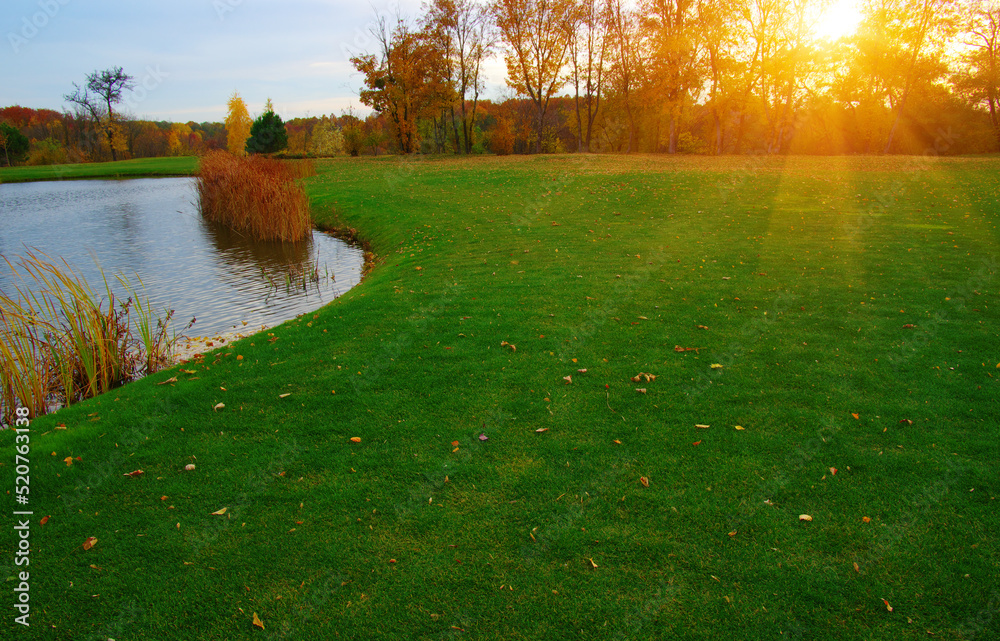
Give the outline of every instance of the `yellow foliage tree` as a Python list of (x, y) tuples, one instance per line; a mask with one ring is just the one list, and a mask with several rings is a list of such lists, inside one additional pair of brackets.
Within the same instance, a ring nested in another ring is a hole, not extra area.
[(246, 142), (249, 137), (252, 123), (246, 104), (236, 91), (228, 100), (228, 112), (225, 122), (227, 133), (227, 148), (234, 156), (246, 156)]

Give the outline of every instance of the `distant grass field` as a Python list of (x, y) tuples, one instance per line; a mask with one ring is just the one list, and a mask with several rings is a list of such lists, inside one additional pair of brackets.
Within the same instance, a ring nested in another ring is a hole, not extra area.
[[(0, 553), (6, 576), (30, 569), (31, 628), (3, 621), (11, 639), (868, 639), (991, 638), (1000, 635), (1000, 389), (1000, 284), (997, 280), (1000, 160), (892, 158), (693, 158), (562, 156), (424, 160), (344, 159), (322, 162), (306, 184), (322, 223), (354, 226), (379, 257), (379, 264), (359, 286), (319, 311), (30, 424), (30, 504), (16, 507), (14, 434), (4, 431), (0, 466), (9, 496)], [(30, 567), (14, 566), (16, 509), (31, 509)], [(12, 607), (17, 579), (10, 578), (5, 598)]]
[(20, 166), (0, 168), (0, 183), (91, 178), (116, 178), (193, 175), (197, 170), (199, 158), (192, 156), (178, 157), (150, 158), (101, 163), (90, 163), (38, 166)]

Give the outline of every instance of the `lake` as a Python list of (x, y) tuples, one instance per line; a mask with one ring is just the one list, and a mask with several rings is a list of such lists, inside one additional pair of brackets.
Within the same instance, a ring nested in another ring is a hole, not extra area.
[[(176, 311), (171, 327), (179, 331), (195, 316), (198, 322), (186, 333), (192, 336), (211, 336), (226, 332), (271, 326), (323, 306), (358, 283), (363, 269), (363, 251), (325, 233), (314, 231), (311, 238), (295, 243), (253, 241), (216, 224), (204, 220), (198, 210), (194, 178), (157, 178), (149, 179), (64, 181), (0, 184), (0, 254), (13, 261), (29, 249), (38, 249), (53, 259), (64, 260), (100, 294), (105, 290), (98, 263), (110, 280), (120, 272), (134, 281), (137, 274), (154, 309)], [(0, 271), (0, 288), (8, 293), (12, 278), (5, 264)]]

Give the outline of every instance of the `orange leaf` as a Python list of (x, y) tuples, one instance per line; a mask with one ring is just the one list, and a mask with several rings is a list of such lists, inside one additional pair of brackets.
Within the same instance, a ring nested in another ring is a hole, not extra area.
[(89, 550), (97, 543), (98, 539), (95, 537), (88, 537), (83, 544), (83, 550)]
[(692, 443), (693, 446), (697, 446), (701, 444), (703, 442), (700, 440), (697, 441)]
[(856, 419), (859, 419), (859, 414), (857, 413), (851, 413), (852, 417)]
[(861, 518), (864, 523), (869, 523), (871, 520), (871, 518), (867, 516), (865, 516)]
[(45, 525), (48, 521), (50, 518), (49, 514), (40, 520), (40, 525)]
[(350, 441), (354, 443), (359, 443), (361, 442), (361, 438), (359, 437), (352, 437), (351, 436)]
[(67, 466), (71, 466), (73, 462), (73, 457), (70, 456), (63, 459)]
[(264, 625), (258, 616), (256, 612), (253, 612), (253, 618), (252, 625), (262, 630), (264, 629)]
[(145, 473), (142, 469), (138, 469), (133, 471), (132, 472), (123, 474), (123, 476), (132, 477), (134, 478), (140, 476)]

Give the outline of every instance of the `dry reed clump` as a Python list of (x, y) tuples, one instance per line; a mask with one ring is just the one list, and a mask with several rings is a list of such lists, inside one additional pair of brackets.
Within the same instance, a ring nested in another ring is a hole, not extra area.
[(311, 230), (308, 199), (302, 187), (295, 182), (295, 178), (307, 175), (312, 163), (297, 163), (291, 167), (275, 160), (258, 156), (239, 158), (223, 151), (214, 151), (202, 157), (198, 182), (201, 213), (210, 220), (221, 223), (259, 240), (297, 241), (303, 239)]
[[(118, 300), (105, 278), (105, 297), (99, 298), (82, 278), (78, 277), (65, 262), (59, 267), (41, 252), (31, 252), (15, 263), (1, 256), (14, 277), (12, 291), (0, 292), (0, 410), (4, 422), (10, 424), (18, 407), (27, 407), (33, 416), (46, 414), (51, 404), (68, 404), (103, 393), (125, 382), (156, 371), (165, 364), (174, 341), (167, 329), (172, 313), (168, 312), (164, 318), (155, 318), (148, 301), (138, 301), (133, 287), (122, 276), (117, 277), (131, 297), (124, 301)], [(133, 330), (133, 313), (136, 317)]]

